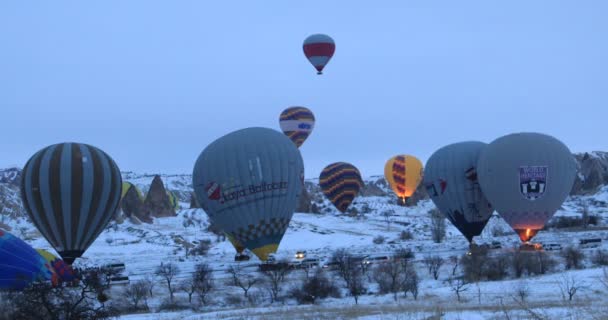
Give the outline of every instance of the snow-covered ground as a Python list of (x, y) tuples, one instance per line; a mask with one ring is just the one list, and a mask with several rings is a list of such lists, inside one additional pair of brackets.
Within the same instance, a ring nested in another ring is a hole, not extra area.
[[(276, 256), (291, 259), (297, 251), (306, 250), (308, 256), (326, 261), (335, 249), (344, 248), (357, 255), (389, 254), (399, 247), (410, 248), (416, 255), (416, 268), (421, 278), (420, 295), (417, 300), (401, 297), (395, 302), (392, 295), (376, 295), (374, 285), (370, 284), (371, 294), (362, 296), (357, 307), (349, 295), (339, 299), (326, 299), (313, 306), (299, 306), (292, 300), (271, 305), (263, 288), (254, 289), (254, 294), (260, 296), (253, 305), (232, 305), (229, 301), (231, 296), (243, 296), (239, 288), (226, 286), (227, 269), (234, 264), (234, 249), (228, 241), (218, 241), (217, 236), (207, 231), (207, 216), (201, 209), (183, 209), (175, 217), (155, 219), (153, 224), (132, 224), (127, 220), (121, 224), (113, 224), (103, 232), (77, 263), (81, 265), (101, 265), (120, 262), (126, 264), (126, 273), (131, 281), (153, 276), (154, 270), (162, 262), (173, 262), (181, 269), (178, 281), (188, 278), (199, 263), (208, 263), (215, 272), (217, 288), (212, 297), (212, 303), (198, 311), (157, 312), (167, 294), (161, 280), (157, 278), (156, 295), (150, 302), (151, 312), (147, 314), (127, 315), (120, 319), (279, 319), (290, 318), (315, 319), (324, 318), (399, 319), (424, 319), (442, 314), (442, 319), (534, 318), (533, 313), (549, 319), (591, 319), (592, 310), (603, 319), (608, 319), (608, 290), (599, 279), (605, 275), (600, 268), (571, 271), (561, 271), (546, 275), (520, 279), (470, 284), (463, 294), (463, 302), (459, 303), (447, 280), (452, 266), (447, 262), (436, 281), (429, 276), (421, 260), (431, 254), (446, 257), (464, 255), (468, 250), (468, 242), (454, 227), (448, 226), (447, 237), (443, 243), (437, 244), (431, 241), (428, 211), (434, 207), (431, 201), (426, 200), (413, 207), (395, 206), (390, 197), (359, 197), (354, 205), (361, 211), (368, 210), (366, 214), (355, 217), (340, 215), (335, 210), (322, 214), (295, 213)], [(587, 205), (591, 214), (599, 216), (603, 227), (582, 231), (541, 231), (534, 241), (567, 245), (577, 245), (579, 239), (597, 237), (604, 239), (602, 248), (608, 248), (608, 208), (608, 186), (595, 195), (571, 197), (555, 216), (579, 216), (582, 207)], [(504, 247), (496, 252), (511, 250), (520, 241), (499, 216), (495, 214), (477, 242), (500, 241)], [(17, 234), (25, 234), (34, 247), (53, 250), (24, 218), (10, 223)], [(205, 239), (211, 240), (212, 246), (207, 256), (186, 256), (183, 242), (193, 243)], [(575, 279), (581, 288), (572, 302), (564, 302), (561, 286), (570, 279)], [(188, 175), (177, 175), (172, 178), (163, 177), (168, 189), (186, 191)], [(529, 288), (529, 301), (524, 307), (514, 300), (516, 289), (522, 286), (523, 280)], [(305, 274), (301, 271), (295, 271), (288, 278), (285, 291), (301, 282)], [(240, 263), (242, 269), (251, 274), (257, 273), (259, 261), (254, 257), (249, 261)], [(144, 191), (154, 176), (135, 176), (130, 179)], [(400, 240), (401, 231), (409, 231), (414, 236), (413, 240)], [(383, 244), (375, 244), (373, 240), (379, 236), (386, 237)], [(187, 302), (186, 293), (178, 293), (178, 300)], [(382, 213), (389, 210), (393, 212), (388, 221)], [(185, 226), (187, 220), (195, 221), (195, 225)], [(493, 236), (499, 228), (504, 235)], [(182, 201), (181, 206), (187, 208), (190, 204)], [(118, 286), (114, 291), (119, 295)]]

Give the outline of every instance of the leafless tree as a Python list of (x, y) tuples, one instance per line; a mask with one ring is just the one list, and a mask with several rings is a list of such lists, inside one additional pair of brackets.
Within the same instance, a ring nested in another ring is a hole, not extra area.
[(514, 292), (514, 296), (515, 300), (524, 304), (526, 303), (528, 298), (530, 295), (530, 289), (527, 282), (523, 281), (519, 281), (515, 286), (513, 290)]
[(249, 293), (250, 289), (256, 285), (261, 279), (254, 276), (250, 274), (243, 272), (243, 271), (239, 263), (233, 265), (227, 270), (230, 275), (230, 279), (228, 284), (232, 286), (241, 288), (244, 293), (244, 297), (248, 300), (250, 300)]
[(587, 229), (589, 224), (590, 218), (589, 212), (590, 214), (589, 207), (589, 206), (586, 202), (581, 208), (581, 219), (582, 227), (583, 229)]
[(416, 301), (418, 296), (419, 290), (419, 283), (420, 281), (415, 269), (409, 261), (408, 261), (403, 263), (404, 275), (401, 285), (401, 289), (404, 293), (404, 297), (407, 297), (407, 292), (411, 292)]
[(404, 274), (401, 262), (396, 260), (392, 260), (390, 261), (379, 265), (374, 269), (373, 278), (378, 285), (379, 289), (381, 293), (393, 293), (393, 297), (396, 302), (398, 298), (398, 294), (401, 290), (401, 285), (403, 281)]
[(594, 253), (591, 259), (594, 265), (599, 266), (608, 266), (608, 250), (601, 249), (597, 249)]
[(577, 292), (583, 288), (582, 283), (573, 275), (564, 274), (561, 278), (557, 283), (561, 293), (564, 301), (569, 300), (567, 301), (572, 301)]
[(565, 268), (568, 270), (575, 268), (576, 269), (580, 269), (583, 265), (583, 261), (585, 257), (583, 252), (578, 248), (571, 246), (564, 248), (561, 254), (565, 261)]
[(142, 281), (145, 284), (149, 294), (148, 295), (149, 297), (153, 297), (153, 290), (156, 284), (154, 277), (148, 274), (149, 275), (146, 275)]
[(456, 276), (456, 273), (458, 269), (460, 260), (458, 256), (450, 256), (450, 262), (452, 263), (452, 267), (451, 276), (454, 277)]
[(390, 225), (392, 221), (391, 217), (395, 214), (395, 211), (393, 210), (386, 210), (382, 212), (382, 215), (387, 225), (387, 231), (390, 231)]
[(349, 292), (354, 299), (356, 304), (358, 304), (358, 299), (362, 294), (366, 293), (367, 289), (363, 272), (361, 264), (350, 264), (347, 272), (349, 273), (349, 281), (347, 285)]
[(175, 286), (173, 284), (175, 277), (181, 272), (178, 266), (172, 263), (162, 263), (155, 269), (155, 274), (160, 277), (166, 282), (168, 290), (170, 294), (170, 301), (174, 303), (174, 294), (176, 290)]
[(196, 290), (196, 283), (195, 283), (193, 278), (189, 278), (182, 280), (179, 285), (179, 289), (180, 289), (188, 295), (188, 302), (192, 304), (192, 296), (195, 294)]
[(133, 309), (134, 310), (140, 310), (140, 303), (144, 303), (141, 307), (146, 310), (148, 309), (148, 304), (147, 300), (149, 293), (148, 286), (143, 280), (129, 283), (123, 292), (123, 296), (128, 302)]
[(300, 303), (310, 303), (314, 304), (319, 299), (323, 299), (331, 296), (332, 297), (340, 298), (340, 291), (333, 281), (325, 275), (325, 272), (321, 269), (317, 269), (315, 274), (305, 280), (301, 287), (291, 289), (291, 295)]
[(449, 278), (448, 281), (452, 291), (457, 295), (457, 298), (458, 302), (461, 302), (461, 294), (468, 290), (469, 288), (469, 282), (463, 277), (457, 277), (455, 278)]
[(430, 276), (431, 274), (435, 280), (438, 280), (439, 275), (439, 271), (441, 267), (444, 263), (444, 259), (439, 256), (436, 255), (432, 256), (429, 255), (424, 258), (423, 261), (428, 270)]
[(195, 271), (192, 277), (194, 283), (194, 287), (195, 291), (199, 298), (200, 303), (203, 305), (207, 305), (207, 297), (214, 288), (213, 271), (208, 264), (205, 263), (196, 265)]
[(440, 211), (436, 209), (431, 209), (429, 213), (431, 221), (431, 232), (432, 238), (435, 243), (441, 243), (445, 237), (446, 233), (446, 224), (444, 215)]
[[(270, 293), (271, 299), (271, 304), (278, 300), (282, 287), (283, 283), (285, 282), (286, 276), (290, 273), (291, 269), (287, 260), (278, 263), (276, 268), (269, 270), (263, 271), (262, 273), (266, 281), (267, 286)], [(305, 266), (304, 266), (304, 269), (311, 269)], [(308, 277), (308, 271), (307, 273), (307, 279)]]

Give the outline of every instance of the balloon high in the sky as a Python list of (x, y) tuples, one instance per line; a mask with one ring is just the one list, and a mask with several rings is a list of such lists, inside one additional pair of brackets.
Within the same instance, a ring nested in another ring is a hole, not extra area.
[(560, 207), (571, 191), (576, 176), (576, 165), (575, 160), (567, 146), (555, 138), (547, 135), (536, 133), (515, 133), (496, 139), (483, 150), (478, 161), (478, 171), (479, 181), (483, 192), (499, 214), (518, 234), (522, 241), (530, 241)]
[(0, 228), (0, 289), (21, 289), (34, 281), (50, 281), (52, 277), (52, 272), (51, 268), (41, 256), (29, 245), (20, 239), (5, 231)]
[(319, 182), (321, 189), (324, 194), (340, 212), (344, 213), (348, 208), (358, 194), (363, 185), (363, 182), (359, 170), (351, 164), (343, 162), (338, 162), (329, 165), (323, 169), (320, 175)]
[(335, 44), (332, 38), (327, 35), (323, 34), (313, 34), (305, 39), (303, 45), (303, 50), (305, 55), (310, 62), (315, 68), (318, 71), (317, 74), (321, 75), (323, 70), (325, 66), (329, 61), (332, 57), (335, 51)]
[(289, 107), (281, 113), (279, 121), (281, 129), (285, 135), (287, 135), (296, 145), (299, 148), (309, 136), (314, 128), (315, 118), (312, 112), (308, 109), (304, 107)]
[(106, 153), (89, 145), (77, 143), (62, 143), (49, 146), (36, 153), (26, 164), (22, 172), (21, 194), (24, 206), (35, 226), (55, 249), (67, 264), (71, 265), (75, 259), (81, 256), (108, 224), (117, 209), (121, 195), (122, 180), (119, 169), (115, 163)]
[(387, 161), (384, 171), (385, 173), (385, 177), (395, 194), (405, 203), (405, 199), (411, 197), (422, 180), (423, 172), (423, 167), (421, 162), (415, 157), (407, 155), (399, 155), (393, 157)]
[(441, 148), (433, 153), (427, 162), (424, 174), (424, 184), (430, 197), (436, 206), (465, 237), (471, 243), (474, 236), (479, 236), (493, 213), (493, 208), (483, 194), (479, 184), (476, 169), (480, 153), (488, 145), (482, 142), (468, 141), (449, 145)]
[(277, 131), (265, 128), (247, 128), (230, 133), (218, 139), (205, 148), (196, 161), (193, 172), (193, 187), (199, 203), (212, 220), (225, 232), (265, 261), (270, 253), (275, 253), (295, 210), (303, 185), (304, 170), (303, 161), (299, 151), (293, 142), (283, 134)]

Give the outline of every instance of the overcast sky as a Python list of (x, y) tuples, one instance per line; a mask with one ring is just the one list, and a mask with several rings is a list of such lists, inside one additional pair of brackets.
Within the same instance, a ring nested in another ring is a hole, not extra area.
[[(366, 176), (382, 173), (385, 161), (395, 154), (412, 154), (424, 161), (442, 145), (467, 140), (490, 142), (501, 135), (517, 131), (535, 131), (551, 134), (565, 142), (572, 151), (608, 150), (605, 127), (608, 123), (608, 1), (312, 1), (40, 1), (35, 4), (22, 1), (0, 1), (0, 166), (23, 165), (32, 154), (49, 144), (68, 141), (89, 143), (104, 150), (116, 160), (121, 170), (154, 173), (190, 173), (197, 156), (212, 140), (237, 129), (256, 125), (278, 129), (278, 115), (286, 106), (301, 105), (312, 109), (317, 119), (315, 130), (301, 148), (309, 178), (316, 177), (325, 165), (338, 161), (352, 162)], [(302, 40), (312, 33), (325, 33), (336, 39), (336, 53), (320, 77), (302, 54)]]

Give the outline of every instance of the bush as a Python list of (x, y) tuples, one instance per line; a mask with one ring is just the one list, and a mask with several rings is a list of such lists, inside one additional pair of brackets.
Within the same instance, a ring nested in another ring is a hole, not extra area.
[(328, 297), (341, 298), (340, 291), (333, 281), (327, 277), (322, 269), (318, 269), (314, 275), (304, 281), (301, 287), (294, 288), (290, 291), (290, 295), (294, 298), (301, 304), (307, 303), (314, 304), (319, 299), (324, 299)]
[(191, 249), (190, 254), (190, 255), (195, 256), (206, 256), (211, 247), (211, 241), (207, 239), (200, 241), (195, 248)]
[(597, 266), (608, 266), (608, 250), (599, 249), (594, 252), (594, 253), (591, 259), (592, 263)]
[(584, 268), (583, 267), (584, 253), (578, 248), (571, 246), (564, 248), (561, 254), (565, 261), (565, 267), (567, 271), (573, 268), (578, 269)]
[(386, 238), (384, 236), (380, 235), (378, 236), (373, 239), (373, 243), (376, 244), (383, 244), (385, 242)]
[(394, 259), (399, 260), (410, 260), (415, 258), (415, 254), (408, 248), (399, 248), (395, 250), (393, 254)]
[(414, 239), (413, 235), (409, 230), (405, 230), (400, 233), (400, 240), (410, 240)]

